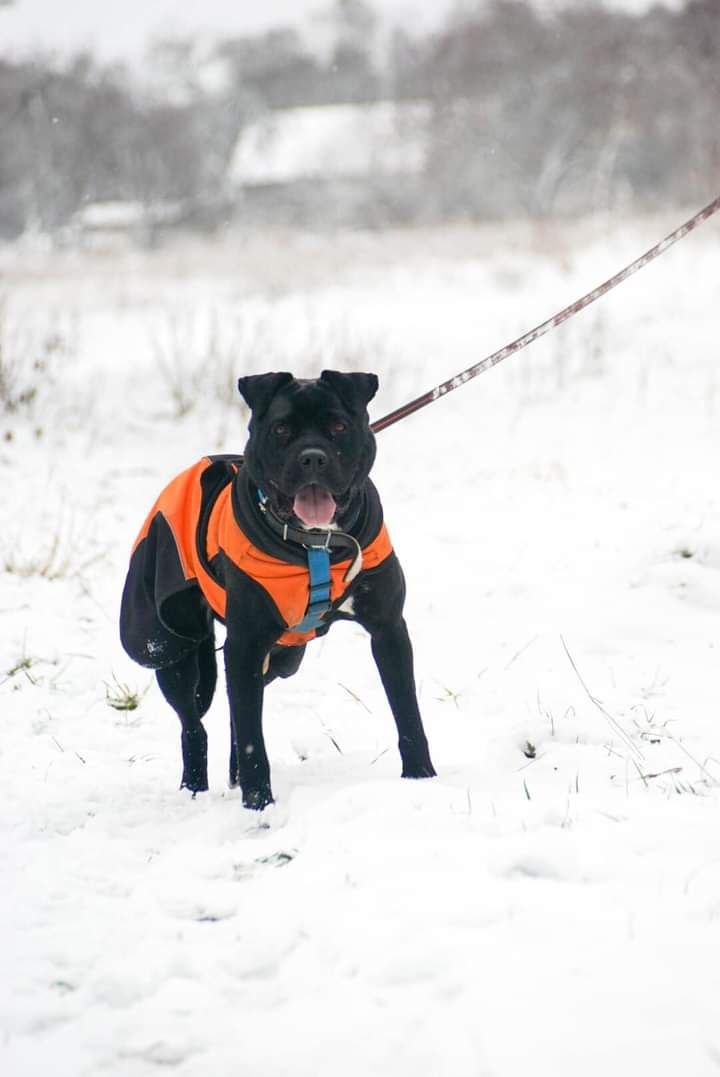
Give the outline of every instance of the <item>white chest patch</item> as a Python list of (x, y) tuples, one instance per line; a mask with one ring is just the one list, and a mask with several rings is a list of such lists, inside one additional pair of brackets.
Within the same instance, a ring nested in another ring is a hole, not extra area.
[(354, 600), (353, 596), (350, 596), (342, 603), (337, 607), (338, 611), (354, 616)]

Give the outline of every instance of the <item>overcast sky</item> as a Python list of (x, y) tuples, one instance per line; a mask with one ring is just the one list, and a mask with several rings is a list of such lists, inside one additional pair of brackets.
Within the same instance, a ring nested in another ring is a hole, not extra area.
[[(0, 52), (6, 55), (41, 48), (67, 53), (89, 48), (104, 59), (137, 59), (153, 37), (184, 35), (189, 33), (256, 32), (274, 26), (306, 22), (329, 6), (328, 0), (121, 0), (115, 3), (99, 0), (16, 0), (12, 7), (0, 7)], [(449, 10), (457, 5), (456, 0), (375, 0), (374, 7), (386, 17), (411, 29), (425, 29), (441, 22)], [(653, 0), (610, 0), (613, 6), (642, 11), (652, 5)], [(589, 0), (532, 0), (537, 7), (556, 8), (562, 4), (580, 6)], [(663, 0), (669, 6), (680, 6), (685, 0)]]

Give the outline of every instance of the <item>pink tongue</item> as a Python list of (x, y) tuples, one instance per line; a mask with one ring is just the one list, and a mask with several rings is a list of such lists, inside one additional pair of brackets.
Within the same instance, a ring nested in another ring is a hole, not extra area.
[(332, 522), (336, 509), (336, 503), (328, 491), (312, 483), (301, 488), (295, 496), (293, 506), (294, 513), (307, 527), (326, 527)]

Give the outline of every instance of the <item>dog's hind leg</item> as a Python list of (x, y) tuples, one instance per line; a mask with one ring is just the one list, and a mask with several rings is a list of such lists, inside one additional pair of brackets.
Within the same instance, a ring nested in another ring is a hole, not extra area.
[(201, 718), (207, 713), (214, 697), (217, 681), (217, 665), (214, 635), (200, 643), (197, 653), (199, 670), (198, 682), (195, 696), (199, 712)]
[(181, 741), (183, 762), (181, 788), (189, 788), (193, 793), (208, 790), (207, 765), (207, 735), (202, 723), (202, 717), (207, 712), (213, 697), (217, 675), (213, 638), (206, 640), (196, 649), (171, 666), (156, 671), (158, 683), (166, 699), (176, 712), (182, 725)]

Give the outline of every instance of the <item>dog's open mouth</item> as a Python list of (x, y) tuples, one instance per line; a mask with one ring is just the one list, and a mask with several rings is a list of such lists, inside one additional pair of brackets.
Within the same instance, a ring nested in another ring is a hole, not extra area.
[(293, 511), (300, 521), (308, 527), (328, 527), (331, 523), (337, 510), (337, 505), (335, 499), (326, 489), (316, 484), (308, 484), (298, 489), (293, 501)]

